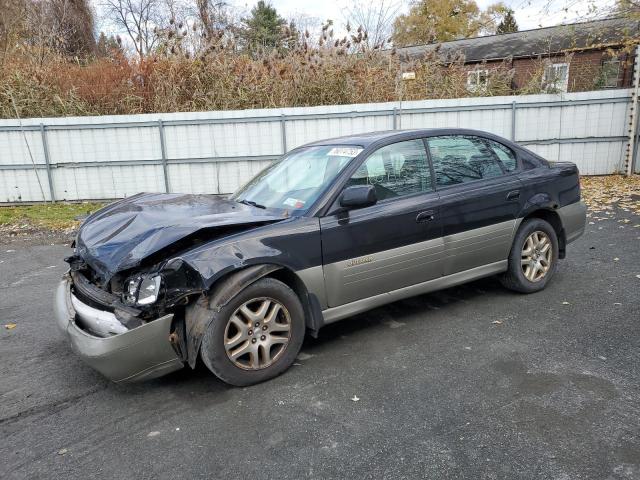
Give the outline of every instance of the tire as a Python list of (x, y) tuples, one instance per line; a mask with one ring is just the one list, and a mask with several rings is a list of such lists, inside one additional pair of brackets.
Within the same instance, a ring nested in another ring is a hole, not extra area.
[[(559, 249), (557, 234), (552, 226), (544, 220), (536, 218), (532, 218), (524, 221), (516, 233), (508, 259), (508, 270), (499, 277), (503, 286), (511, 290), (522, 293), (534, 293), (545, 288), (553, 276), (557, 268)], [(540, 247), (542, 240), (545, 236), (548, 241), (543, 245), (550, 244), (551, 253), (543, 252), (544, 247)], [(545, 262), (549, 263), (546, 271), (542, 272), (535, 269), (545, 268)], [(535, 245), (530, 255), (529, 248)], [(530, 237), (538, 232), (537, 237)], [(534, 241), (538, 238), (539, 242)]]
[[(218, 312), (214, 313), (214, 317), (203, 337), (200, 355), (206, 366), (222, 381), (235, 386), (246, 386), (256, 384), (277, 376), (289, 368), (299, 353), (303, 342), (306, 328), (303, 308), (296, 294), (282, 282), (271, 278), (262, 278), (243, 290)], [(287, 323), (289, 328), (285, 330)]]

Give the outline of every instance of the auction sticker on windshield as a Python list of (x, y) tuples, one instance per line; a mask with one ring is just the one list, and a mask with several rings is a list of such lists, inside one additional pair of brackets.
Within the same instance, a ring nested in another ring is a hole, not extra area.
[(297, 209), (299, 208), (303, 208), (305, 203), (303, 200), (296, 199), (289, 197), (283, 203), (283, 204)]
[(364, 149), (357, 147), (334, 147), (329, 151), (327, 155), (330, 156), (355, 157)]

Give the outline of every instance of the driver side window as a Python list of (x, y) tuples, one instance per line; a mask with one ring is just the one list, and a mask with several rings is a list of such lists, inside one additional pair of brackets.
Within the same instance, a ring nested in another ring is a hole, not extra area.
[(392, 144), (382, 147), (370, 155), (347, 182), (346, 187), (354, 185), (373, 185), (379, 201), (418, 193), (432, 191), (431, 175), (424, 143), (421, 139), (415, 139)]

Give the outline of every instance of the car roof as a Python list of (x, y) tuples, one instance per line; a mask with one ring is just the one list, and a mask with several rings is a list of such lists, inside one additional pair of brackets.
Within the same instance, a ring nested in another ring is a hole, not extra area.
[[(365, 148), (372, 144), (382, 141), (391, 141), (396, 139), (401, 140), (405, 137), (426, 136), (449, 135), (455, 134), (478, 135), (491, 138), (500, 138), (488, 132), (469, 129), (453, 128), (434, 128), (430, 129), (390, 130), (356, 134), (321, 140), (309, 143), (303, 146), (336, 145), (357, 145)], [(507, 139), (501, 139), (503, 142)]]

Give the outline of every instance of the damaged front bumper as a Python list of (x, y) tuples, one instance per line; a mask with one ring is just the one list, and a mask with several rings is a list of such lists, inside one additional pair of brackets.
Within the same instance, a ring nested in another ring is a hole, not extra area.
[[(112, 313), (94, 308), (79, 300), (71, 290), (71, 280), (66, 274), (58, 286), (55, 296), (54, 309), (56, 320), (61, 329), (68, 335), (73, 350), (90, 366), (115, 382), (134, 382), (158, 377), (180, 369), (184, 364), (174, 349), (169, 339), (173, 319), (173, 315), (167, 315), (130, 330), (120, 324)], [(97, 336), (89, 332), (100, 332), (110, 336)]]

